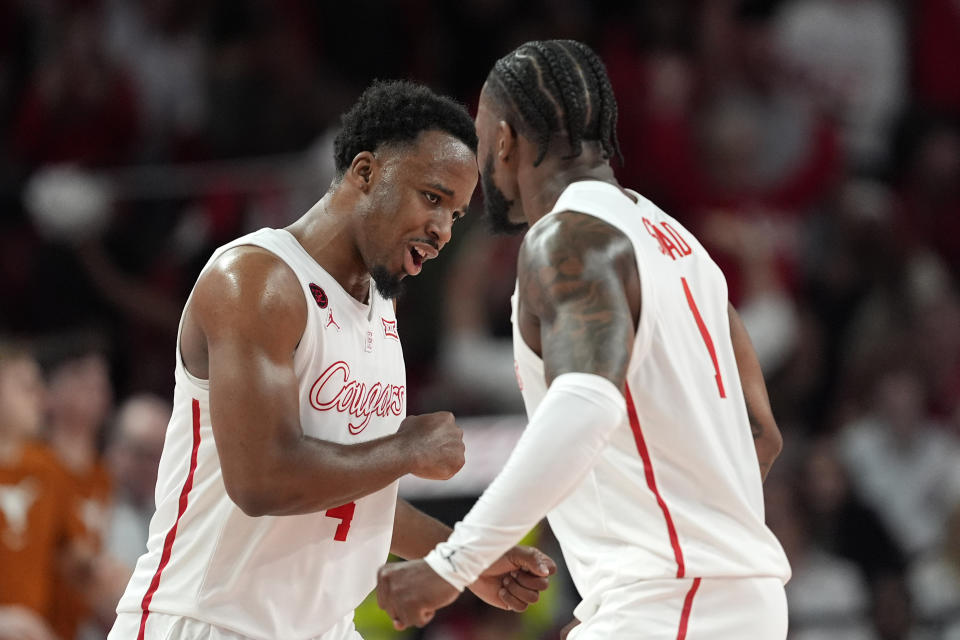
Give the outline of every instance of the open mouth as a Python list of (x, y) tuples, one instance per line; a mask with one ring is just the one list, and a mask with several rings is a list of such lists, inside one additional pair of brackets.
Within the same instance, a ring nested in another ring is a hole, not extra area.
[(403, 259), (405, 271), (409, 275), (417, 275), (420, 271), (424, 262), (437, 257), (439, 253), (439, 248), (432, 243), (427, 241), (413, 241), (408, 245)]
[(415, 246), (410, 246), (404, 256), (404, 268), (407, 274), (414, 276), (418, 275), (422, 268), (422, 265), (425, 259), (425, 252), (421, 249)]
[(411, 275), (416, 275), (421, 269), (424, 262), (437, 257), (439, 253), (439, 248), (429, 241), (413, 241), (408, 246), (407, 254), (409, 259), (405, 256), (404, 260), (407, 265), (407, 273)]
[(419, 248), (415, 246), (410, 248), (410, 253), (415, 265), (418, 267), (421, 267), (425, 257), (425, 253)]

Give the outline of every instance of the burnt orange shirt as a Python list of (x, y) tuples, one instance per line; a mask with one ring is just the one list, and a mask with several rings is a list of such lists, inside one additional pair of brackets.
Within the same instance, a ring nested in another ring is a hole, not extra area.
[[(72, 493), (68, 508), (70, 512), (69, 517), (79, 523), (81, 537), (85, 545), (92, 551), (97, 552), (101, 550), (109, 521), (109, 511), (112, 493), (112, 480), (106, 467), (99, 461), (86, 472), (78, 473), (63, 467), (64, 474), (68, 477)], [(55, 575), (51, 620), (52, 627), (59, 637), (68, 640), (75, 638), (79, 624), (89, 616), (90, 612), (84, 593), (64, 578), (62, 572)]]
[(72, 490), (66, 477), (51, 451), (43, 445), (32, 444), (22, 449), (17, 460), (0, 462), (0, 573), (0, 603), (25, 605), (49, 620), (53, 596), (53, 580), (58, 570), (63, 551), (70, 542), (82, 533), (79, 522), (71, 518), (68, 505), (72, 500)]

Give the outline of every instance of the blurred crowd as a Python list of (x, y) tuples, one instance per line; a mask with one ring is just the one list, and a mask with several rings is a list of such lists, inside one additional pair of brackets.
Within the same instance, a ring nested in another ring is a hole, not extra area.
[[(528, 39), (573, 38), (589, 43), (605, 60), (619, 101), (622, 183), (641, 192), (696, 233), (726, 273), (730, 293), (757, 347), (786, 447), (766, 485), (768, 521), (785, 546), (795, 572), (788, 589), (792, 640), (957, 640), (960, 636), (960, 70), (960, 2), (953, 0), (541, 0), (515, 4), (506, 0), (386, 0), (368, 5), (294, 0), (0, 0), (0, 401), (0, 560), (33, 548), (28, 567), (0, 566), (0, 638), (18, 637), (15, 625), (48, 624), (63, 640), (103, 637), (115, 591), (144, 544), (172, 387), (174, 346), (180, 310), (211, 249), (255, 228), (288, 224), (325, 191), (332, 175), (331, 141), (341, 114), (372, 79), (404, 77), (427, 83), (472, 107), (494, 60)], [(519, 239), (488, 236), (474, 207), (445, 253), (408, 286), (397, 311), (407, 359), (410, 413), (442, 409), (478, 416), (522, 412), (513, 372), (509, 317)], [(535, 638), (562, 623), (576, 597), (562, 580), (541, 625), (461, 607), (421, 634), (427, 639)], [(26, 533), (27, 512), (46, 508), (43, 534)], [(27, 467), (48, 480), (24, 483)]]

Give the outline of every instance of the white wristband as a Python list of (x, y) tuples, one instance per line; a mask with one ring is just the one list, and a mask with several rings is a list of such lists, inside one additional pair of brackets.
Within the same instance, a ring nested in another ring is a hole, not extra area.
[(569, 494), (589, 471), (615, 429), (626, 422), (625, 400), (619, 390), (607, 379), (593, 374), (567, 373), (557, 377), (551, 385), (502, 471), (486, 490), (462, 522), (458, 523), (447, 541), (440, 544), (424, 558), (434, 571), (459, 590), (474, 582), (482, 572), (518, 541), (555, 506)]

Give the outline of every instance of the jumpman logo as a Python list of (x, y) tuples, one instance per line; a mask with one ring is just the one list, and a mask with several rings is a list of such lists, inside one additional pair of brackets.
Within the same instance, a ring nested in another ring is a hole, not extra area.
[(17, 485), (11, 486), (0, 486), (0, 507), (6, 526), (2, 532), (2, 538), (4, 543), (15, 551), (25, 546), (29, 511), (39, 495), (39, 491), (34, 478), (26, 478)]
[(444, 555), (440, 556), (449, 563), (451, 567), (454, 571), (458, 571), (458, 569), (452, 558), (455, 554), (457, 550), (451, 549)]
[(334, 325), (338, 331), (342, 330), (338, 323), (334, 319), (331, 308), (328, 312), (328, 319), (326, 324), (325, 329), (332, 325)]

